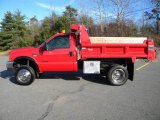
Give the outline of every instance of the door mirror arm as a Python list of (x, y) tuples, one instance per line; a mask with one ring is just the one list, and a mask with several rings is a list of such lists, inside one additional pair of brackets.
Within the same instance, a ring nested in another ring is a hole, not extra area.
[(43, 45), (41, 50), (44, 51), (46, 51), (47, 50), (46, 43), (45, 41), (44, 45)]

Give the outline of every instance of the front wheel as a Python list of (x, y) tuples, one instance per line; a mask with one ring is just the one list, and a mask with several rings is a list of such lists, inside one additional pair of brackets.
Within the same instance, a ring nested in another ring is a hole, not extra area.
[(35, 72), (32, 67), (24, 65), (20, 67), (19, 67), (16, 72), (15, 76), (16, 80), (17, 83), (21, 85), (28, 85), (32, 83), (34, 81), (35, 77)]
[(122, 66), (118, 65), (114, 65), (116, 66), (111, 67), (109, 71), (108, 70), (107, 79), (109, 80), (110, 84), (116, 86), (120, 86), (126, 83), (128, 79), (128, 73), (127, 69)]

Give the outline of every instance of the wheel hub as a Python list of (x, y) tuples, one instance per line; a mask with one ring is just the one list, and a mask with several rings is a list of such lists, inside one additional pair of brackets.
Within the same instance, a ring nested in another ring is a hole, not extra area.
[(125, 72), (121, 69), (117, 69), (113, 71), (112, 75), (112, 79), (117, 83), (122, 82), (125, 78)]
[(31, 79), (31, 75), (30, 71), (29, 71), (25, 69), (21, 69), (18, 73), (17, 76), (18, 80), (24, 83), (29, 81)]

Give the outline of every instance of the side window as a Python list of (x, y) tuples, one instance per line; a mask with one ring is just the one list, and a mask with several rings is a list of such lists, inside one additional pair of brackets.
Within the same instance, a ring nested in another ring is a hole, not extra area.
[(65, 36), (59, 36), (54, 38), (46, 44), (47, 50), (50, 50), (62, 48), (69, 48), (70, 46), (69, 35)]

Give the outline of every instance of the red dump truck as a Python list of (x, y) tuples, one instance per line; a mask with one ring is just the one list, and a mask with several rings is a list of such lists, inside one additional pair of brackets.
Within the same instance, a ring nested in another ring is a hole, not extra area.
[(125, 84), (128, 79), (133, 80), (134, 74), (134, 64), (136, 61), (136, 59), (140, 59), (155, 60), (156, 58), (156, 48), (152, 39), (149, 39), (141, 37), (134, 38), (130, 37), (89, 37), (86, 27), (83, 25), (78, 24), (74, 24), (70, 26), (71, 33), (58, 33), (54, 35), (48, 39), (38, 47), (31, 47), (23, 48), (12, 50), (9, 54), (9, 60), (6, 64), (8, 70), (16, 70), (15, 75), (15, 79), (18, 84), (25, 85), (29, 85), (44, 72), (64, 72), (62, 71), (69, 72), (75, 72), (83, 69), (83, 74), (100, 74), (105, 75), (107, 80), (113, 85), (118, 86)]

